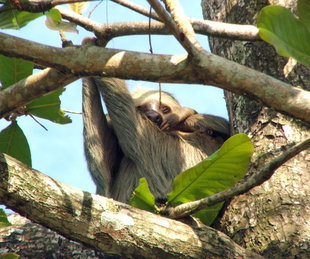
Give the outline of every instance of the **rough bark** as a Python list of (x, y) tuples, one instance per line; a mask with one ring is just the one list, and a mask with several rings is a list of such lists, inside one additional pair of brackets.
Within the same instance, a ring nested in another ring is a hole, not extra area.
[(97, 251), (79, 243), (69, 240), (53, 231), (38, 224), (32, 222), (26, 218), (16, 214), (8, 215), (8, 218), (12, 226), (3, 228), (0, 229), (0, 254), (4, 252), (13, 252), (21, 256), (20, 259), (27, 258), (37, 259), (46, 258), (80, 258), (82, 259), (91, 258), (95, 259), (100, 258), (104, 258), (104, 253)]
[[(303, 152), (280, 168), (269, 181), (246, 194), (233, 199), (217, 225), (219, 229), (230, 236), (236, 242), (244, 247), (249, 248), (269, 258), (310, 258), (310, 224), (310, 176), (309, 172), (310, 166), (310, 155), (309, 150)], [(246, 98), (227, 92), (225, 92), (233, 133), (245, 132), (250, 135), (255, 146), (255, 159), (260, 157), (259, 162), (253, 164), (250, 169), (250, 174), (258, 170), (269, 157), (261, 155), (271, 150), (280, 149), (284, 145), (300, 141), (309, 135), (309, 125), (278, 113)], [(261, 42), (234, 41), (210, 37), (209, 41), (212, 52), (219, 55), (267, 74), (296, 86), (300, 86), (305, 90), (310, 90), (310, 71), (299, 63), (286, 79), (282, 71), (287, 60), (278, 56), (271, 45)], [(202, 0), (204, 18), (213, 20), (241, 24), (256, 24), (257, 15), (260, 9), (267, 5), (269, 1), (255, 0), (230, 1), (218, 0)], [(272, 1), (272, 4), (281, 4), (294, 9), (297, 1), (290, 1)]]
[(257, 255), (239, 246), (224, 234), (212, 228), (202, 225), (194, 224), (188, 225), (178, 221), (162, 217), (149, 212), (140, 210), (123, 203), (117, 202), (101, 196), (88, 193), (62, 183), (26, 166), (14, 159), (6, 155), (0, 155), (0, 202), (30, 219), (34, 222), (39, 223), (58, 232), (66, 237), (88, 245), (98, 250), (121, 255), (131, 258), (201, 258), (205, 257), (216, 258), (261, 258)]
[[(310, 92), (295, 87), (255, 70), (204, 51), (192, 51), (199, 60), (193, 60), (187, 55), (158, 55), (104, 48), (96, 46), (90, 46), (58, 48), (37, 43), (0, 33), (0, 53), (6, 56), (17, 57), (34, 62), (43, 66), (48, 66), (58, 69), (63, 72), (63, 76), (53, 70), (43, 71), (37, 75), (33, 75), (1, 91), (0, 96), (0, 118), (17, 108), (28, 103), (43, 94), (58, 89), (49, 81), (45, 83), (45, 78), (58, 78), (59, 83), (58, 87), (62, 87), (64, 82), (72, 82), (75, 76), (79, 77), (83, 76), (102, 75), (124, 79), (145, 80), (162, 82), (183, 83), (198, 83), (216, 86), (240, 95), (247, 96), (277, 110), (310, 123)], [(39, 90), (37, 85), (41, 86), (37, 80), (41, 80), (42, 86)], [(30, 95), (32, 87), (35, 93)]]

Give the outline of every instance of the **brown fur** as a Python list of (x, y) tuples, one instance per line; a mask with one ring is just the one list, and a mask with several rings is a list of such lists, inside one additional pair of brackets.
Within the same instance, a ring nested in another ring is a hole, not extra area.
[[(97, 186), (97, 193), (128, 203), (132, 193), (137, 186), (139, 179), (144, 176), (147, 180), (151, 191), (156, 198), (163, 198), (172, 189), (172, 181), (178, 174), (201, 161), (218, 149), (229, 135), (229, 129), (227, 121), (215, 116), (198, 114), (192, 109), (180, 106), (176, 99), (164, 92), (162, 96), (162, 103), (159, 104), (158, 92), (153, 90), (138, 90), (132, 96), (128, 91), (125, 81), (113, 78), (98, 78), (87, 78), (83, 80), (83, 107), (84, 129), (84, 146), (90, 172)], [(145, 114), (149, 111), (151, 107), (158, 113), (162, 120), (158, 123), (150, 120)], [(103, 113), (98, 90), (102, 95), (109, 114), (109, 122)]]

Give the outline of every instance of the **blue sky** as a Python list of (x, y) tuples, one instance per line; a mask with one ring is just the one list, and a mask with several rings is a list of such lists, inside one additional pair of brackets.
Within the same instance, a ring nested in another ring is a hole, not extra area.
[[(33, 168), (34, 168), (56, 179), (68, 184), (90, 192), (95, 192), (95, 187), (88, 172), (84, 155), (82, 133), (83, 128), (81, 115), (69, 114), (73, 122), (66, 125), (58, 125), (42, 119), (37, 119), (49, 130), (46, 131), (30, 117), (18, 118), (18, 122), (27, 137), (31, 149)], [(214, 87), (200, 85), (162, 84), (163, 90), (170, 92), (180, 101), (181, 105), (193, 108), (200, 113), (205, 113), (217, 115), (227, 118), (227, 112), (222, 90)], [(46, 17), (41, 17), (19, 31), (5, 30), (0, 31), (6, 33), (56, 47), (61, 47), (61, 41), (58, 32), (49, 30), (44, 23)], [(108, 1), (108, 7), (106, 0), (93, 12), (91, 19), (101, 23), (125, 21), (135, 21), (146, 20), (147, 18), (112, 2)], [(108, 47), (121, 49), (141, 51), (149, 53), (149, 47), (148, 36), (132, 36), (117, 38), (110, 42)], [(154, 54), (181, 54), (186, 52), (180, 45), (172, 36), (152, 36), (152, 45)], [(65, 87), (67, 88), (61, 97), (63, 109), (81, 112), (81, 79)], [(187, 15), (195, 18), (202, 19), (201, 0), (190, 1), (186, 0), (180, 0), (181, 3)], [(83, 38), (87, 36), (93, 36), (92, 34), (79, 27), (79, 34), (65, 33), (68, 40), (72, 40), (74, 44), (80, 44)], [(128, 83), (131, 90), (138, 85), (149, 87), (157, 88), (159, 84), (139, 81), (129, 81)], [(207, 37), (198, 35), (198, 39), (201, 45), (209, 51)], [(3, 118), (0, 122), (0, 131), (9, 124)], [(133, 2), (149, 8), (146, 1), (138, 0)], [(97, 2), (93, 2), (85, 14), (89, 12)]]

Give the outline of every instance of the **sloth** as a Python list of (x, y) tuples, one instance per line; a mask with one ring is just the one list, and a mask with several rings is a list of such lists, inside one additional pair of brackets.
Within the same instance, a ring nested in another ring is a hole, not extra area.
[[(195, 165), (215, 152), (229, 136), (229, 123), (224, 119), (216, 116), (201, 114), (190, 108), (182, 107), (170, 93), (141, 88), (130, 95), (125, 81), (117, 78), (99, 77), (83, 78), (83, 109), (84, 131), (84, 147), (89, 170), (97, 188), (97, 193), (128, 204), (131, 196), (141, 177), (145, 177), (149, 185), (150, 190), (157, 200), (163, 199), (171, 190), (174, 178), (183, 171)], [(103, 113), (100, 93), (108, 112), (108, 116)]]

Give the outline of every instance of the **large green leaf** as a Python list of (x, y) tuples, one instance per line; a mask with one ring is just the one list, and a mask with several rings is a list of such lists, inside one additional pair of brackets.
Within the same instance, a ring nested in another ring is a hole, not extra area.
[[(283, 7), (279, 6), (267, 6), (261, 10), (258, 21), (258, 26), (261, 38), (275, 47), (279, 55), (287, 57), (292, 57), (310, 68), (310, 34), (308, 29), (306, 25), (296, 18), (294, 16), (289, 10)], [(303, 15), (304, 19), (308, 18), (309, 14)]]
[[(219, 150), (209, 157), (197, 165), (185, 171), (175, 178), (173, 185), (173, 190), (168, 195), (168, 206), (176, 206), (180, 204), (200, 199), (214, 194), (234, 186), (239, 180), (243, 178), (250, 163), (250, 160), (254, 150), (251, 140), (244, 134), (237, 134), (227, 140)], [(206, 209), (196, 214), (204, 223), (209, 224), (213, 221), (221, 208), (221, 204)]]
[(24, 11), (18, 11), (11, 6), (8, 0), (7, 0), (5, 4), (0, 8), (0, 28), (3, 29), (19, 29), (25, 26), (31, 21), (43, 15), (43, 13), (32, 13)]
[(158, 212), (158, 208), (155, 204), (155, 200), (153, 195), (150, 191), (148, 185), (148, 184), (145, 178), (140, 178), (139, 185), (135, 190), (132, 195), (130, 203), (131, 206), (152, 212)]
[(10, 226), (12, 225), (8, 220), (7, 216), (4, 210), (2, 209), (0, 209), (0, 228), (4, 228), (5, 227)]
[(10, 125), (2, 131), (0, 133), (0, 152), (6, 153), (7, 154), (15, 158), (31, 167), (31, 155), (29, 146), (26, 138), (23, 132), (16, 122), (12, 122), (12, 124)]
[(62, 88), (62, 89), (57, 90), (36, 100), (27, 105), (27, 109), (30, 114), (61, 124), (71, 123), (72, 122), (70, 118), (64, 114), (64, 113), (60, 108), (60, 106), (61, 102), (59, 97), (65, 89), (66, 88)]
[(5, 88), (11, 85), (32, 74), (33, 68), (33, 63), (31, 62), (25, 61), (21, 59), (7, 57), (2, 55), (0, 55), (0, 79), (3, 87)]
[(308, 0), (299, 0), (297, 3), (297, 10), (300, 21), (305, 24), (310, 32), (310, 1)]

